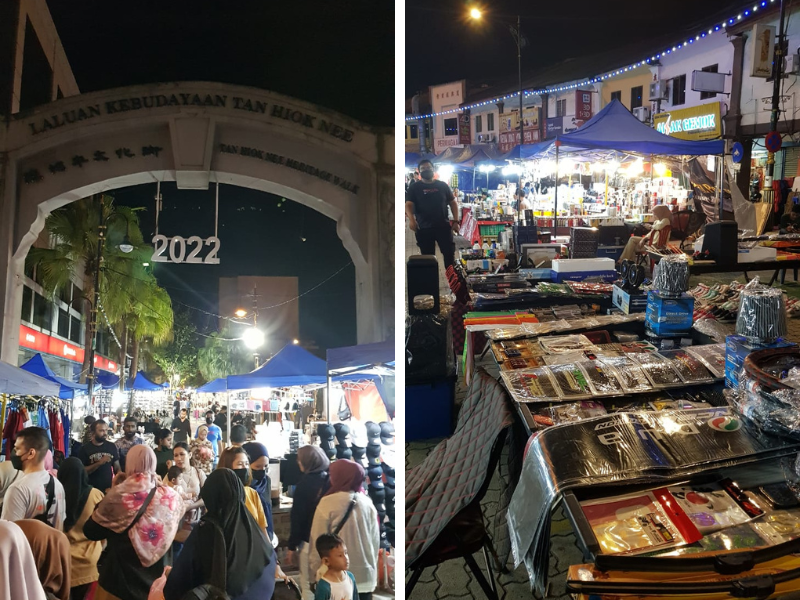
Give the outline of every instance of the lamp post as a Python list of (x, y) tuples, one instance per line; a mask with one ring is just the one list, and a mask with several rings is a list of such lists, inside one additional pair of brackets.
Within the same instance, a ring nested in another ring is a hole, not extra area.
[(91, 405), (94, 390), (95, 376), (95, 367), (94, 363), (97, 339), (97, 315), (100, 299), (100, 281), (106, 237), (108, 223), (115, 217), (123, 217), (126, 222), (126, 234), (118, 247), (124, 253), (129, 253), (133, 251), (134, 247), (129, 238), (130, 228), (130, 221), (124, 213), (113, 213), (104, 217), (105, 197), (101, 193), (100, 198), (99, 215), (98, 238), (96, 258), (96, 266), (93, 279), (94, 288), (93, 301), (91, 305), (89, 322), (91, 339), (91, 344), (89, 348), (89, 363), (87, 376), (89, 401)]

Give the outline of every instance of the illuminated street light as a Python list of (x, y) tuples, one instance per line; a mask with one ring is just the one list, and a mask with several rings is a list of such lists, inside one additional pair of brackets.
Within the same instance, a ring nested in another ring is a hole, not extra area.
[(246, 329), (242, 338), (246, 346), (250, 349), (254, 350), (263, 345), (265, 340), (264, 333), (255, 327)]
[(470, 11), (470, 17), (473, 19), (477, 20), (481, 19), (482, 15), (481, 11), (477, 8), (472, 8)]
[(245, 317), (247, 315), (247, 311), (244, 309), (240, 309), (242, 308), (235, 310), (235, 316), (241, 318)]
[(294, 339), (293, 342), (294, 345), (298, 345), (299, 344), (299, 340), (298, 339)]

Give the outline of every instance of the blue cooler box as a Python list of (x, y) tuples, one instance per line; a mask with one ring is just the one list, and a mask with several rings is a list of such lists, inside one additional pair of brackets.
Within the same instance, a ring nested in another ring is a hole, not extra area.
[(405, 389), (405, 441), (411, 441), (423, 439), (447, 437), (453, 433), (453, 413), (455, 390), (455, 377), (430, 382), (411, 385), (407, 385)]

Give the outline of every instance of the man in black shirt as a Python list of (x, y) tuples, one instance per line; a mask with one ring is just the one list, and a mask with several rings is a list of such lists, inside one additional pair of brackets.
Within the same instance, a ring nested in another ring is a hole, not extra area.
[[(430, 160), (424, 160), (419, 163), (421, 180), (410, 185), (406, 193), (406, 212), (410, 229), (415, 232), (417, 244), (424, 255), (434, 255), (437, 243), (443, 256), (445, 268), (454, 264), (455, 245), (453, 238), (453, 231), (458, 231), (460, 217), (453, 193), (446, 183), (434, 179), (434, 168)], [(449, 204), (454, 220), (452, 227), (449, 221), (447, 210)]]
[(183, 442), (188, 443), (191, 437), (191, 427), (189, 422), (187, 409), (180, 409), (180, 416), (174, 419), (172, 423), (171, 429), (173, 432), (174, 443)]
[(119, 454), (116, 445), (107, 440), (107, 423), (102, 420), (97, 420), (92, 425), (92, 439), (81, 447), (78, 457), (85, 466), (91, 485), (104, 493), (111, 487), (114, 474), (120, 472)]
[(218, 426), (222, 430), (223, 441), (227, 443), (227, 406), (221, 406), (220, 411), (215, 417), (214, 424)]

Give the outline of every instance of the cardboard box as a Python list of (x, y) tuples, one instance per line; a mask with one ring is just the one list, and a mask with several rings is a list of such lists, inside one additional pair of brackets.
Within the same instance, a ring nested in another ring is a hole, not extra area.
[(645, 321), (646, 327), (658, 336), (675, 336), (684, 334), (690, 331), (693, 320), (694, 298), (684, 292), (680, 297), (666, 297), (656, 291), (649, 291), (647, 298), (647, 304)]
[(615, 271), (615, 263), (613, 259), (609, 258), (586, 258), (584, 259), (558, 259), (552, 261), (552, 270), (558, 273), (581, 272)]
[(770, 344), (750, 344), (744, 336), (736, 335), (728, 335), (726, 340), (725, 381), (726, 387), (733, 388), (738, 387), (740, 374), (743, 367), (744, 360), (754, 350), (780, 348), (795, 346), (795, 344), (780, 339)]
[(605, 282), (609, 283), (613, 282), (619, 278), (619, 274), (613, 270), (607, 271), (565, 272), (560, 273), (554, 270), (551, 273), (551, 281), (561, 283), (565, 281), (583, 281), (590, 278), (599, 279)]
[(644, 292), (638, 291), (631, 293), (623, 289), (619, 285), (615, 284), (612, 290), (612, 301), (613, 305), (620, 309), (623, 313), (628, 314), (639, 312), (645, 312), (647, 307), (647, 296)]

